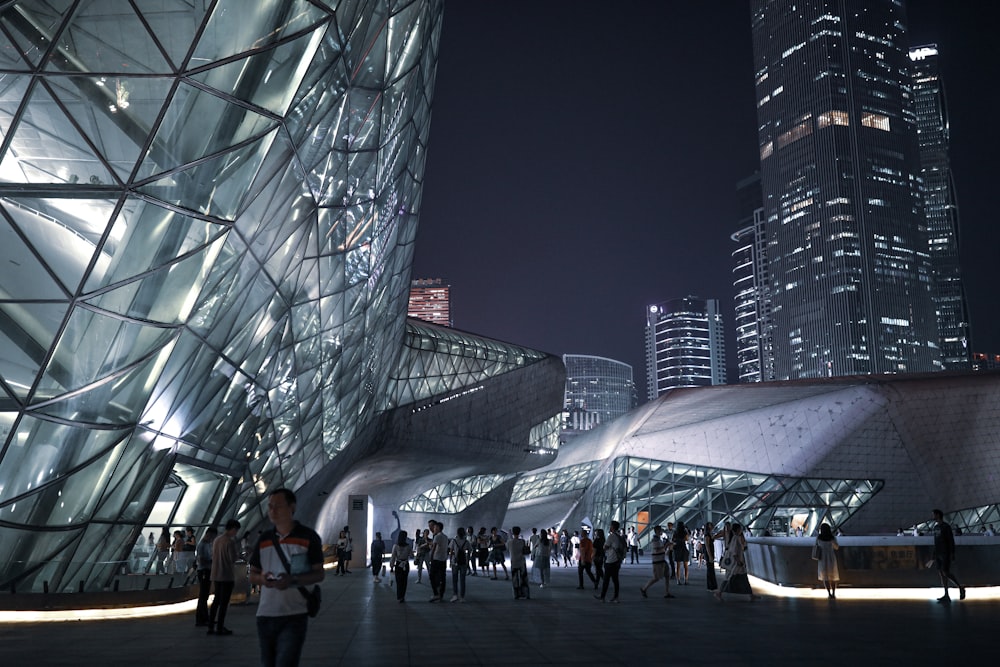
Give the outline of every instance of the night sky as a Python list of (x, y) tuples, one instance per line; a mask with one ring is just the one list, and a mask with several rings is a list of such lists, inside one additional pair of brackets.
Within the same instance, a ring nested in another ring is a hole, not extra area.
[[(737, 221), (736, 183), (759, 168), (749, 1), (693, 2), (490, 1), (464, 0), (446, 5), (434, 99), (432, 127), (412, 277), (440, 278), (451, 285), (454, 325), (459, 329), (559, 355), (569, 353), (605, 356), (633, 365), (640, 403), (645, 397), (644, 314), (646, 305), (688, 295), (719, 299), (726, 325), (730, 382), (735, 382), (731, 240)], [(950, 110), (953, 167), (959, 199), (964, 269), (976, 350), (1000, 354), (1000, 318), (991, 296), (1000, 245), (1000, 227), (990, 207), (994, 191), (999, 130), (991, 126), (999, 102), (995, 84), (1000, 58), (979, 3), (912, 0), (908, 4), (912, 44), (938, 43)]]

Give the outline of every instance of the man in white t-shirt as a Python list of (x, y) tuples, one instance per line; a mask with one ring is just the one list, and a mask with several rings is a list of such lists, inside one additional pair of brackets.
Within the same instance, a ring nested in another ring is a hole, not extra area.
[(429, 578), (434, 596), (428, 602), (437, 602), (442, 600), (446, 591), (446, 578), (449, 538), (443, 533), (443, 524), (435, 520), (431, 520), (428, 525), (432, 533), (429, 572)]

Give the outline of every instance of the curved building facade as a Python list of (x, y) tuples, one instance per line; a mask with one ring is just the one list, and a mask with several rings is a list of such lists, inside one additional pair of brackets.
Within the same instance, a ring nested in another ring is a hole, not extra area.
[(636, 393), (632, 367), (625, 363), (604, 357), (589, 355), (564, 354), (562, 358), (566, 371), (566, 387), (564, 407), (568, 414), (573, 415), (575, 411), (597, 416), (588, 424), (597, 425), (607, 423), (625, 414), (636, 406)]
[(264, 520), (263, 498), (279, 485), (300, 489), (359, 439), (370, 442), (397, 392), (408, 337), (405, 315), (428, 132), (442, 7), (440, 2), (253, 2), (223, 0), (212, 3), (6, 3), (0, 15), (0, 237), (0, 528), (0, 584), (34, 591), (47, 581), (56, 591), (80, 581), (97, 588), (141, 535), (159, 526), (204, 526), (235, 515), (249, 528)]

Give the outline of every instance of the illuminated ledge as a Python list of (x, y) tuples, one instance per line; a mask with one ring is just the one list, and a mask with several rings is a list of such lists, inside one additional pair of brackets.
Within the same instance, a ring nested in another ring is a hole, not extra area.
[(0, 623), (29, 623), (128, 619), (152, 617), (183, 613), (190, 613), (196, 610), (197, 600), (193, 599), (181, 602), (152, 606), (109, 609), (79, 609), (52, 611), (0, 611)]
[[(864, 601), (889, 600), (935, 601), (943, 593), (941, 586), (921, 588), (860, 588), (842, 587), (838, 586), (836, 593), (837, 600), (860, 600)], [(827, 594), (821, 583), (817, 581), (820, 587), (815, 589), (781, 586), (750, 576), (751, 584), (755, 594), (788, 598), (826, 600)], [(996, 586), (967, 588), (967, 597), (964, 602), (995, 601), (1000, 599), (1000, 587)], [(958, 603), (958, 590), (952, 589), (951, 591), (954, 602)], [(719, 576), (720, 585), (723, 577)]]

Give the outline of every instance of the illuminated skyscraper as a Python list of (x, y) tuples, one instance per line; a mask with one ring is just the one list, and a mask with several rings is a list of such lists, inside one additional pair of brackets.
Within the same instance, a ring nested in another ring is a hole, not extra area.
[(450, 286), (442, 283), (441, 279), (413, 279), (410, 286), (408, 306), (408, 316), (443, 326), (452, 327), (453, 323), (451, 312)]
[(942, 368), (932, 293), (932, 274), (919, 189), (920, 166), (903, 2), (894, 0), (752, 0), (752, 24), (768, 272), (770, 276), (776, 379), (874, 373), (931, 371)]
[(909, 50), (914, 93), (923, 186), (923, 201), (929, 241), (929, 250), (935, 279), (933, 295), (943, 364), (947, 369), (966, 370), (970, 368), (971, 345), (969, 320), (961, 271), (959, 247), (959, 213), (949, 157), (950, 133), (944, 87), (940, 78), (937, 45), (926, 45)]
[(575, 430), (586, 430), (614, 420), (636, 407), (636, 392), (632, 367), (625, 363), (603, 357), (588, 355), (565, 354), (562, 358), (566, 371), (565, 409), (567, 414), (567, 428)]
[(717, 300), (689, 296), (649, 306), (646, 313), (647, 321), (645, 330), (647, 377), (647, 399), (652, 400), (671, 388), (726, 384), (726, 370), (723, 321)]
[(755, 174), (737, 184), (740, 218), (737, 231), (730, 237), (738, 246), (732, 253), (734, 264), (733, 273), (735, 293), (734, 304), (736, 335), (736, 352), (740, 383), (774, 380), (774, 365), (770, 319), (770, 284), (767, 271), (767, 245), (763, 222), (763, 210), (759, 175)]

